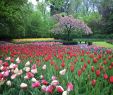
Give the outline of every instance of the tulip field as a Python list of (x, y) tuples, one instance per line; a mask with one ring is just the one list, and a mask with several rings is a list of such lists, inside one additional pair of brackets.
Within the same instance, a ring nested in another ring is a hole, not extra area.
[(32, 42), (34, 43), (24, 44), (8, 44), (0, 45), (0, 95), (113, 95), (113, 50), (108, 48), (100, 47), (94, 45), (90, 46), (84, 45), (62, 45), (61, 43), (57, 42)]

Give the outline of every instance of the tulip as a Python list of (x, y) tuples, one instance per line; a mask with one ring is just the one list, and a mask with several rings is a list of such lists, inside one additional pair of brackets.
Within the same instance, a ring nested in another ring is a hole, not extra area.
[(46, 92), (50, 93), (54, 93), (53, 92), (54, 87), (51, 85), (49, 85), (48, 87), (47, 85)]
[(34, 82), (36, 83), (32, 83), (32, 87), (35, 88), (39, 87), (40, 86), (40, 82), (38, 81)]
[(32, 82), (36, 82), (37, 81), (33, 76), (32, 81)]
[(41, 82), (43, 85), (47, 85), (49, 83), (45, 80), (41, 80), (43, 81)]
[(23, 89), (26, 89), (28, 85), (25, 83), (21, 83), (20, 87)]
[(33, 78), (34, 76), (35, 75), (30, 72), (27, 72), (26, 75), (28, 78)]
[(109, 80), (111, 84), (112, 82), (113, 84), (113, 76), (110, 76)]
[(30, 67), (24, 67), (23, 69), (27, 72), (31, 71), (30, 70)]
[(96, 70), (96, 74), (99, 78), (100, 74), (100, 70)]
[(31, 68), (32, 69), (36, 69), (36, 64), (33, 64)]
[(9, 71), (8, 70), (4, 72), (4, 77), (8, 77), (9, 75)]
[(15, 79), (17, 75), (15, 74), (14, 73), (11, 77), (11, 79)]
[(68, 95), (68, 91), (65, 91), (61, 94), (64, 95)]
[(66, 71), (66, 69), (61, 70), (60, 73), (59, 71), (60, 75), (65, 75)]
[(65, 63), (63, 61), (61, 64), (62, 68), (66, 67), (65, 66)]
[(34, 74), (36, 74), (37, 73), (37, 69), (33, 69), (30, 71)]
[(67, 91), (72, 91), (73, 89), (73, 85), (70, 81), (67, 85)]
[(56, 76), (52, 76), (52, 80), (56, 80)]
[(41, 89), (43, 92), (46, 92), (47, 86), (43, 85), (42, 84)]
[(58, 80), (53, 80), (51, 83), (51, 85), (56, 86), (60, 83), (59, 82)]
[(56, 88), (57, 92), (62, 93), (64, 90), (62, 86), (56, 86)]
[(43, 65), (42, 68), (44, 70), (46, 70), (46, 65)]
[(80, 70), (78, 70), (78, 75), (79, 77), (82, 73), (82, 71)]
[(6, 83), (6, 85), (11, 86), (11, 81), (9, 79)]
[(0, 61), (0, 65), (2, 65), (3, 61), (1, 59)]
[(44, 76), (42, 75), (40, 75), (40, 79), (44, 79)]
[(104, 74), (104, 79), (108, 79), (108, 75), (106, 74)]
[(29, 60), (28, 62), (26, 62), (25, 66), (29, 66), (30, 64)]
[(91, 66), (91, 71), (94, 72), (95, 71), (94, 66)]
[(20, 63), (21, 61), (19, 58), (19, 56), (16, 60), (17, 63)]
[(10, 57), (6, 57), (5, 60), (10, 60), (12, 58)]
[(4, 62), (3, 66), (8, 67), (10, 65), (6, 62)]
[(95, 86), (96, 82), (96, 80), (94, 78), (92, 81), (92, 86)]

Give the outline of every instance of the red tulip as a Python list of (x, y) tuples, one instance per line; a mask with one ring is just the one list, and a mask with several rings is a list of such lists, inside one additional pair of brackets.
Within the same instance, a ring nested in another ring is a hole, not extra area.
[(85, 69), (87, 66), (87, 64), (85, 62), (84, 65)]
[(64, 69), (65, 66), (65, 63), (63, 62), (62, 61), (61, 65)]
[(90, 64), (90, 60), (86, 61), (89, 63), (87, 64)]
[(105, 59), (103, 63), (106, 64), (107, 64), (107, 61)]
[(113, 67), (113, 62), (111, 62), (111, 66)]
[(100, 76), (100, 70), (96, 70), (96, 75), (99, 76)]
[(111, 84), (112, 82), (113, 84), (113, 76), (110, 76), (109, 80)]
[(42, 84), (45, 85), (49, 84), (48, 83), (46, 80), (42, 80)]
[(56, 86), (56, 88), (57, 92), (62, 93), (64, 91), (63, 87), (59, 86)]
[(80, 70), (78, 70), (78, 75), (79, 77), (82, 73), (82, 71)]
[(112, 66), (110, 64), (109, 69), (112, 69)]
[(92, 81), (92, 86), (95, 86), (96, 84), (96, 80), (94, 78)]
[(94, 66), (91, 66), (91, 71), (94, 72), (95, 71)]
[(74, 72), (74, 65), (71, 65), (70, 67), (70, 71), (73, 72)]
[(93, 60), (94, 63), (97, 63), (98, 61), (95, 57)]
[(108, 75), (106, 74), (104, 74), (104, 79), (108, 79)]

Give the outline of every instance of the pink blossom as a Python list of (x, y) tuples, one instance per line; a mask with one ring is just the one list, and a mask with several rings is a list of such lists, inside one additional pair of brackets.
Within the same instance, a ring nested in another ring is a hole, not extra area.
[(35, 88), (39, 87), (40, 86), (40, 82), (38, 81), (34, 82), (36, 83), (32, 83), (32, 87)]
[(56, 76), (52, 76), (52, 80), (56, 80)]
[(30, 78), (34, 77), (34, 74), (30, 73), (32, 72), (27, 72), (26, 75), (29, 79)]
[(72, 91), (73, 89), (73, 85), (70, 81), (67, 85), (67, 91)]
[(51, 83), (51, 85), (56, 86), (60, 83), (59, 82), (58, 80), (53, 80)]
[(50, 93), (54, 93), (53, 92), (54, 87), (51, 85), (49, 85), (48, 87), (47, 85), (46, 92)]
[(4, 77), (8, 77), (9, 75), (9, 71), (8, 70), (4, 72)]
[(41, 89), (43, 92), (46, 92), (47, 86), (43, 85), (42, 84)]
[(14, 73), (11, 77), (11, 79), (15, 79), (17, 75), (15, 74)]

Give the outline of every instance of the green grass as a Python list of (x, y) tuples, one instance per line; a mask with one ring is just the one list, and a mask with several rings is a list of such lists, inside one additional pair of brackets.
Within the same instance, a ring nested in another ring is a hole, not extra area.
[(106, 42), (101, 41), (99, 42), (94, 42), (93, 44), (97, 45), (98, 46), (109, 48), (112, 48), (113, 50), (113, 45)]

